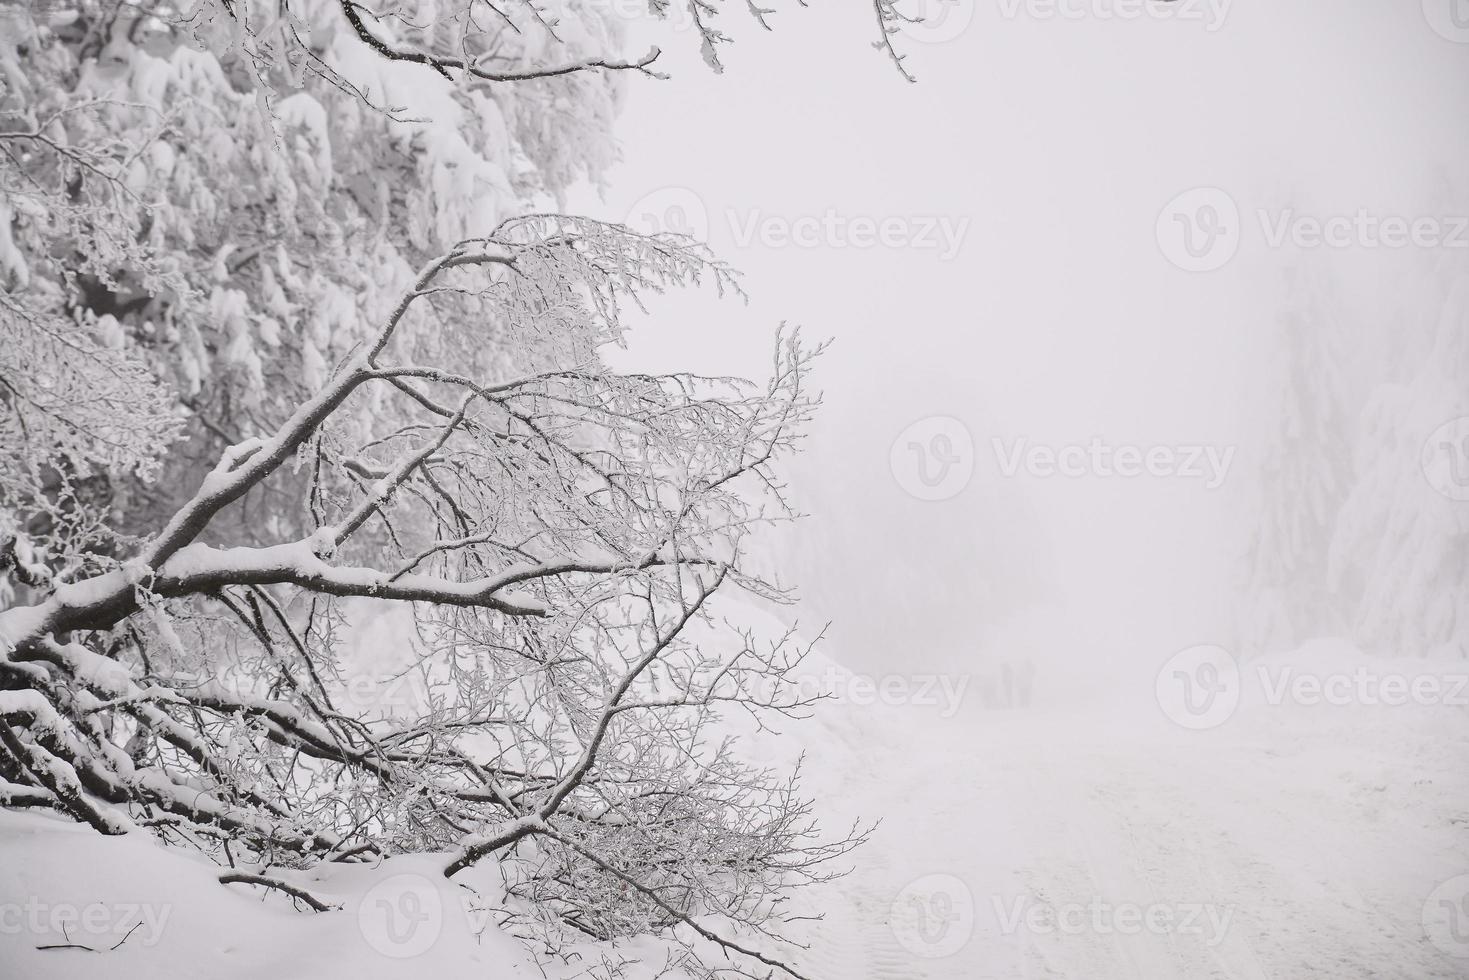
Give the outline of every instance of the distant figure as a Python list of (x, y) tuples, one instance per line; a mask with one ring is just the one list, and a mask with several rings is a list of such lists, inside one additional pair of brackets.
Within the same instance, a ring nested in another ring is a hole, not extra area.
[(1026, 708), (1030, 705), (1033, 684), (1036, 671), (1034, 661), (1026, 659), (1018, 672), (1016, 687), (1016, 706)]
[(1002, 661), (997, 674), (983, 674), (978, 678), (982, 703), (989, 709), (1026, 708), (1030, 705), (1036, 668), (1029, 658), (1017, 661)]

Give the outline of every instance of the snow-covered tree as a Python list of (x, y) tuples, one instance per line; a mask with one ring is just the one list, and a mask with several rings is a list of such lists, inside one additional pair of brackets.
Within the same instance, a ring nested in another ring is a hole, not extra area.
[(1338, 634), (1343, 624), (1327, 575), (1332, 535), (1346, 492), (1353, 432), (1341, 350), (1351, 328), (1336, 299), (1331, 280), (1317, 265), (1303, 264), (1290, 270), (1278, 333), (1279, 401), (1270, 416), (1271, 440), (1261, 468), (1259, 510), (1246, 557), (1245, 604), (1240, 618), (1241, 646), (1251, 651), (1294, 646), (1311, 637)]
[(1469, 486), (1469, 389), (1469, 279), (1453, 255), (1431, 262), (1400, 294), (1395, 313), (1379, 322), (1348, 311), (1335, 284), (1316, 266), (1301, 265), (1281, 320), (1283, 395), (1262, 472), (1260, 509), (1248, 556), (1240, 641), (1250, 650), (1296, 645), (1314, 636), (1346, 634), (1365, 649), (1386, 655), (1469, 656), (1469, 507), (1456, 479)]
[[(188, 10), (87, 2), (8, 8), (0, 51), (4, 89), (3, 268), (12, 285), (7, 312), (36, 330), (66, 320), (73, 341), (120, 352), (113, 358), (147, 366), (177, 394), (185, 439), (163, 456), (163, 478), (148, 485), (105, 476), (89, 487), (118, 510), (113, 532), (142, 534), (181, 501), (223, 447), (283, 419), (323, 381), (330, 366), (392, 308), (423, 262), (452, 244), (554, 200), (573, 180), (596, 177), (614, 156), (609, 127), (617, 102), (616, 70), (590, 69), (540, 77), (543, 61), (616, 43), (616, 21), (574, 3), (556, 27), (506, 23), (476, 39), (500, 74), (528, 76), (516, 83), (467, 85), (420, 65), (385, 60), (360, 39), (336, 2), (199, 4)], [(491, 308), (466, 297), (451, 319), (478, 323), (473, 353), (484, 364), (535, 360)], [(228, 535), (246, 540), (284, 516), (267, 493), (239, 508)], [(454, 328), (433, 316), (417, 316), (403, 327), (432, 344)], [(438, 25), (432, 3), (410, 13)], [(168, 440), (149, 438), (155, 456)]]
[(1330, 570), (1332, 585), (1346, 599), (1353, 637), (1366, 648), (1390, 655), (1469, 657), (1469, 458), (1469, 279), (1460, 268), (1445, 265), (1422, 313), (1411, 304), (1395, 328), (1402, 340), (1403, 362), (1392, 377), (1375, 386), (1365, 406), (1354, 451), (1352, 485), (1332, 537)]
[[(793, 448), (816, 402), (806, 388), (814, 350), (783, 332), (766, 386), (726, 378), (612, 373), (598, 352), (621, 339), (623, 310), (643, 293), (702, 282), (737, 290), (733, 273), (694, 241), (557, 214), (562, 191), (607, 166), (621, 77), (654, 74), (657, 50), (623, 57), (617, 20), (594, 0), (547, 4), (425, 0), (372, 10), (351, 0), (202, 0), (188, 5), (35, 1), (0, 8), (0, 655), (0, 805), (52, 808), (109, 835), (148, 830), (236, 865), (222, 880), (272, 886), (320, 906), (290, 875), (318, 863), (442, 851), (446, 875), (492, 858), (518, 893), (566, 928), (601, 939), (659, 930), (743, 956), (752, 969), (794, 971), (746, 936), (779, 928), (782, 890), (818, 878), (864, 834), (821, 838), (791, 776), (749, 766), (720, 734), (720, 711), (802, 716), (810, 701), (790, 679), (806, 652), (787, 637), (759, 638), (726, 628), (722, 645), (692, 638), (691, 624), (716, 624), (714, 593), (735, 585), (771, 600), (784, 593), (745, 568), (748, 535), (787, 512), (772, 467)], [(347, 641), (362, 602), (410, 608), (419, 643), (397, 674), (416, 678), (415, 698), (361, 697)], [(719, 67), (718, 3), (689, 0), (708, 63)], [(886, 48), (891, 7), (877, 3)]]
[[(110, 534), (141, 536), (177, 505), (222, 448), (283, 419), (370, 324), (381, 320), (429, 257), (510, 217), (554, 208), (576, 180), (597, 180), (616, 154), (611, 132), (624, 76), (656, 73), (657, 49), (623, 57), (623, 10), (595, 0), (498, 5), (476, 0), (424, 0), (374, 11), (344, 0), (202, 0), (118, 5), (99, 0), (36, 1), (0, 7), (0, 277), (13, 286), (4, 312), (33, 347), (42, 324), (54, 338), (56, 318), (75, 324), (69, 342), (114, 351), (112, 362), (149, 369), (181, 402), (173, 423), (157, 415), (158, 400), (140, 396), (131, 431), (162, 467), (161, 478), (144, 485), (118, 468), (92, 476), (86, 490), (116, 510)], [(453, 319), (479, 323), (475, 355), (509, 365), (533, 350), (507, 334), (495, 310), (465, 298)], [(267, 489), (212, 529), (220, 540), (245, 539), (290, 516)], [(690, 0), (689, 10), (708, 63), (719, 68), (721, 4)], [(446, 325), (421, 316), (403, 330), (434, 339)], [(650, 0), (649, 17), (669, 17), (671, 4)], [(162, 453), (170, 425), (181, 428), (183, 440)], [(31, 533), (68, 535), (72, 528), (47, 526)]]

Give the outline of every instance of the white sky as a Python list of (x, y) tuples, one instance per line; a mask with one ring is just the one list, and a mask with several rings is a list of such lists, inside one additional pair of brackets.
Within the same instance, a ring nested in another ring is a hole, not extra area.
[[(1129, 0), (1075, 0), (1082, 17), (1044, 17), (1044, 0), (980, 2), (961, 36), (944, 43), (899, 42), (921, 83), (910, 86), (872, 46), (876, 23), (866, 2), (782, 4), (766, 34), (734, 3), (722, 19), (737, 43), (724, 49), (725, 75), (704, 69), (692, 33), (663, 39), (669, 81), (632, 80), (618, 131), (625, 161), (610, 174), (606, 197), (572, 201), (577, 209), (623, 221), (640, 201), (703, 208), (714, 249), (745, 272), (749, 306), (692, 294), (659, 301), (626, 356), (641, 366), (763, 376), (774, 328), (783, 319), (836, 343), (817, 374), (827, 402), (807, 458), (792, 470), (799, 504), (814, 515), (791, 561), (813, 605), (805, 617), (834, 618), (835, 655), (861, 669), (891, 664), (899, 641), (906, 656), (934, 666), (962, 662), (1015, 610), (1003, 584), (1027, 563), (1112, 647), (1161, 662), (1174, 648), (1223, 638), (1230, 579), (1258, 452), (1258, 406), (1269, 397), (1270, 340), (1284, 272), (1300, 252), (1267, 246), (1254, 209), (1290, 206), (1310, 215), (1469, 215), (1462, 167), (1469, 158), (1469, 46), (1435, 34), (1418, 2), (1234, 2), (1197, 20), (1102, 17)], [(1000, 477), (990, 439), (1064, 445), (1099, 436), (1114, 445), (1239, 444), (1229, 480), (1211, 492), (1199, 480)], [(969, 224), (958, 255), (945, 259), (941, 249), (742, 246), (737, 231), (754, 218), (820, 216), (830, 209), (844, 218), (939, 217)], [(889, 447), (910, 422), (936, 413), (961, 418), (975, 438), (974, 480), (954, 499), (929, 503), (907, 496), (889, 471)], [(1160, 251), (1154, 231), (1161, 208), (1178, 193), (1201, 185), (1225, 189), (1245, 216), (1239, 254), (1218, 272), (1181, 272)], [(1353, 250), (1331, 254), (1362, 314), (1388, 309), (1420, 253)]]

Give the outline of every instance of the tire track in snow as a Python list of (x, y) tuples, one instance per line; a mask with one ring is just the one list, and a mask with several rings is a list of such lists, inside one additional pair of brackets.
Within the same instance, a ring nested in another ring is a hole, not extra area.
[[(1027, 796), (1015, 805), (1026, 814), (1028, 860), (1024, 876), (1034, 901), (1074, 916), (1066, 929), (1048, 917), (1046, 930), (1025, 934), (1034, 975), (1041, 977), (1134, 980), (1207, 978), (1211, 980), (1265, 980), (1266, 976), (1233, 916), (1233, 906), (1243, 894), (1231, 871), (1216, 814), (1202, 814), (1173, 784), (1145, 775), (1131, 764), (1125, 747), (1115, 754), (1076, 753), (1062, 765), (1053, 753), (1047, 766), (1032, 768), (1024, 782)], [(1151, 910), (1166, 917), (1151, 927), (1145, 917)], [(1129, 909), (1126, 920), (1116, 912), (1120, 905)]]
[[(1267, 980), (1245, 938), (1232, 924), (1241, 893), (1220, 843), (1217, 815), (1205, 818), (1174, 786), (1148, 779), (1131, 767), (1120, 777), (1098, 786), (1081, 806), (1087, 817), (1086, 842), (1102, 888), (1114, 900), (1168, 910), (1174, 925), (1161, 934), (1145, 932), (1118, 937), (1134, 976), (1196, 978), (1216, 980)], [(1144, 807), (1140, 793), (1146, 793), (1148, 803)]]
[[(1332, 732), (1307, 731), (1298, 747), (1273, 732), (1206, 738), (1166, 730), (1086, 729), (1049, 717), (984, 716), (928, 728), (920, 723), (885, 730), (889, 742), (863, 759), (866, 771), (839, 789), (886, 821), (870, 845), (853, 856), (858, 869), (851, 877), (810, 892), (829, 920), (813, 927), (809, 974), (821, 980), (1259, 980), (1306, 974), (1350, 978), (1397, 976), (1461, 977), (1462, 966), (1429, 947), (1418, 922), (1423, 897), (1438, 879), (1430, 856), (1455, 853), (1455, 831), (1427, 826), (1410, 804), (1433, 788), (1397, 773), (1415, 757), (1395, 746), (1376, 761)], [(973, 898), (973, 936), (965, 946), (942, 958), (917, 955), (893, 932), (892, 904), (906, 886), (935, 874), (964, 881)], [(1087, 906), (1093, 901), (1165, 910), (1174, 917), (1169, 927), (1123, 933), (1117, 929), (1032, 927), (1018, 915), (1031, 907)], [(1428, 770), (1436, 785), (1457, 786), (1457, 770)], [(1416, 738), (1407, 744), (1413, 754), (1426, 751)], [(1181, 929), (1181, 915), (1192, 915), (1191, 929)]]
[(854, 854), (854, 871), (844, 878), (809, 889), (802, 907), (825, 917), (804, 930), (811, 948), (796, 958), (814, 980), (933, 980), (952, 976), (980, 980), (975, 975), (942, 972), (942, 961), (916, 955), (901, 943), (891, 920), (895, 900), (912, 878), (945, 869), (951, 861), (929, 845), (929, 832), (916, 808), (922, 806), (933, 789), (921, 781), (924, 771), (911, 765), (913, 746), (900, 743), (883, 745), (884, 752), (863, 772), (864, 784), (846, 789), (880, 803), (884, 822), (869, 844)]
[(810, 925), (808, 931), (811, 948), (799, 957), (805, 972), (817, 980), (917, 980), (926, 976), (915, 967), (910, 956), (897, 941), (890, 928), (889, 910), (894, 889), (887, 855), (882, 848), (871, 846), (859, 866), (851, 875), (813, 890), (808, 896), (815, 899), (812, 906), (826, 918)]
[(1006, 803), (1013, 808), (1022, 831), (1022, 849), (1019, 854), (1023, 891), (1012, 897), (1011, 915), (1024, 910), (1042, 917), (1040, 930), (1020, 925), (1025, 958), (1025, 977), (1041, 980), (1068, 980), (1081, 977), (1098, 980), (1125, 975), (1120, 951), (1105, 937), (1089, 930), (1062, 932), (1053, 914), (1071, 905), (1088, 902), (1097, 892), (1097, 877), (1081, 825), (1086, 818), (1077, 805), (1078, 795), (1069, 788), (1067, 779), (1057, 780), (1056, 765), (1041, 769), (1025, 764), (1014, 780), (1015, 795)]

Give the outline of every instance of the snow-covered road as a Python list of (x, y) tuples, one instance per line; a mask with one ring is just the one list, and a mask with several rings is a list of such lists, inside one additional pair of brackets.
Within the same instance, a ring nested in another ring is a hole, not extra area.
[[(941, 720), (912, 709), (891, 709), (864, 762), (846, 773), (846, 792), (885, 819), (851, 876), (818, 901), (829, 917), (811, 936), (822, 953), (807, 960), (815, 975), (855, 980), (1065, 978), (1072, 980), (1204, 978), (1449, 978), (1469, 976), (1469, 942), (1447, 950), (1425, 936), (1424, 903), (1462, 899), (1455, 886), (1433, 895), (1442, 882), (1469, 871), (1469, 735), (1464, 711), (1439, 706), (1431, 709), (1288, 711), (1277, 707), (1243, 713), (1215, 731), (1191, 732), (1149, 714), (1080, 716), (1054, 711), (972, 711)], [(1460, 917), (1445, 925), (1469, 930), (1469, 905), (1448, 909)]]

